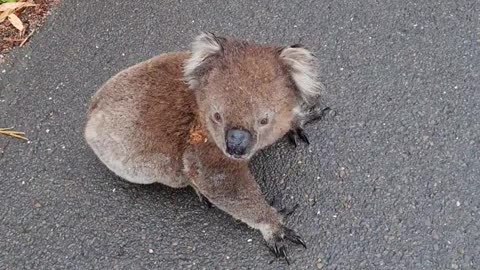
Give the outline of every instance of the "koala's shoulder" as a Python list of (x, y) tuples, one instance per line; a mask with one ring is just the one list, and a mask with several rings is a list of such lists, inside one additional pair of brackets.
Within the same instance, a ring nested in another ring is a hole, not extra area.
[(191, 53), (188, 52), (176, 52), (172, 53), (164, 53), (132, 66), (120, 72), (110, 80), (115, 81), (123, 80), (130, 81), (145, 81), (161, 79), (166, 82), (166, 76), (174, 76), (170, 79), (180, 79), (182, 76), (182, 72), (184, 63)]
[(184, 87), (184, 83), (182, 80), (183, 64), (190, 55), (190, 52), (175, 52), (173, 53), (167, 53), (159, 55), (134, 65), (122, 70), (105, 82), (95, 94), (92, 99), (90, 111), (96, 108), (101, 100), (106, 103), (117, 100), (121, 97), (130, 97), (134, 94), (137, 96), (141, 94), (139, 90), (143, 89), (145, 90), (155, 88), (175, 89)]

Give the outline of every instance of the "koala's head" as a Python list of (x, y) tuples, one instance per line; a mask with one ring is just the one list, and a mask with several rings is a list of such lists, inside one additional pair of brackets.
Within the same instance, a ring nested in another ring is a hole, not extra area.
[(210, 33), (202, 33), (193, 41), (191, 55), (184, 65), (184, 78), (195, 93), (199, 111), (200, 121), (207, 130), (211, 138), (216, 144), (228, 157), (236, 159), (248, 159), (257, 151), (273, 143), (284, 135), (291, 127), (293, 119), (299, 114), (300, 107), (317, 102), (322, 85), (317, 81), (316, 66), (316, 58), (306, 49), (296, 45), (287, 47), (265, 46), (232, 39), (222, 38)]

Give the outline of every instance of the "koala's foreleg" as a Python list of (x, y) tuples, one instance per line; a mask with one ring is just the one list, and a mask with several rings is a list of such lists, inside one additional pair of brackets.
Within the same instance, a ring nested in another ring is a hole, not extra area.
[(267, 203), (257, 183), (249, 171), (247, 165), (240, 167), (234, 168), (223, 171), (218, 170), (214, 173), (204, 174), (203, 179), (197, 179), (194, 184), (196, 190), (208, 199), (215, 206), (247, 224), (251, 227), (260, 230), (269, 247), (277, 257), (283, 257), (288, 262), (286, 240), (306, 247), (304, 241), (292, 230), (283, 225), (282, 217), (276, 210)]

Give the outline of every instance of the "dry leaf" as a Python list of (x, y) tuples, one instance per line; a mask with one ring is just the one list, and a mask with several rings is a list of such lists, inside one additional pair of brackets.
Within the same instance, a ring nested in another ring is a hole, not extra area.
[(12, 25), (20, 31), (23, 31), (24, 27), (23, 23), (21, 21), (16, 15), (12, 13), (13, 14), (8, 15), (8, 18)]
[(9, 14), (10, 14), (15, 10), (7, 10), (0, 14), (0, 23), (1, 23), (7, 18)]
[(24, 2), (16, 2), (14, 3), (6, 3), (0, 4), (0, 11), (14, 11), (14, 10), (26, 7), (36, 6), (38, 5)]
[(190, 130), (189, 135), (188, 143), (193, 145), (207, 142), (207, 137), (208, 139), (206, 132), (199, 126), (195, 125), (193, 126), (192, 126)]
[(15, 3), (6, 3), (0, 4), (0, 14), (0, 23), (4, 21), (9, 15), (18, 10), (26, 7), (30, 7), (37, 6), (37, 4), (22, 2), (17, 2)]

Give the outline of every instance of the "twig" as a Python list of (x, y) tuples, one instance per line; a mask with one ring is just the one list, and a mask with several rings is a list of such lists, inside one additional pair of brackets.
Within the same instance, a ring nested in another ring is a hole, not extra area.
[(23, 140), (28, 141), (28, 140), (26, 137), (22, 136), (26, 134), (23, 132), (14, 131), (13, 128), (0, 128), (0, 134)]
[(11, 42), (21, 42), (25, 39), (14, 38), (10, 38), (6, 37), (8, 38), (3, 38), (4, 41)]
[(27, 41), (33, 34), (35, 31), (35, 29), (31, 31), (20, 44), (19, 46), (22, 47), (23, 47), (23, 46)]

